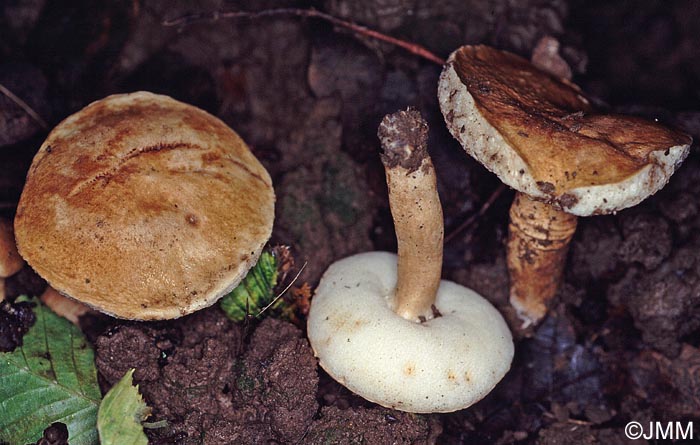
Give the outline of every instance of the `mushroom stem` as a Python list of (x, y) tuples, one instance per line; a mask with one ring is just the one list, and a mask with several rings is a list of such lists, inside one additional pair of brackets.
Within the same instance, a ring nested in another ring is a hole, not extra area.
[(394, 222), (398, 248), (398, 278), (394, 298), (394, 311), (403, 318), (415, 321), (423, 321), (434, 316), (434, 304), (441, 277), (444, 229), (442, 209), (437, 191), (435, 171), (427, 150), (427, 124), (417, 111), (409, 109), (386, 116), (380, 125), (378, 134), (384, 151), (382, 161), (385, 167), (390, 206)]
[(40, 297), (40, 300), (56, 314), (67, 319), (76, 326), (79, 326), (79, 318), (83, 315), (92, 310), (89, 307), (73, 299), (64, 296), (49, 285)]
[(560, 284), (570, 241), (576, 229), (577, 217), (562, 211), (548, 204), (533, 200), (523, 193), (517, 192), (510, 210), (509, 234), (507, 245), (507, 261), (510, 278), (510, 302), (517, 311), (525, 326), (536, 323), (543, 318), (547, 311), (547, 304), (554, 296)]

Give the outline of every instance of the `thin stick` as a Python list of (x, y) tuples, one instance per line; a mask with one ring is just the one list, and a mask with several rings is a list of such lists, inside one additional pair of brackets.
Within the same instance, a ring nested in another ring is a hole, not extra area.
[(239, 11), (225, 11), (191, 14), (161, 22), (165, 26), (184, 26), (203, 21), (216, 21), (222, 19), (236, 19), (243, 18), (254, 19), (277, 16), (292, 16), (322, 19), (340, 27), (348, 29), (358, 34), (386, 42), (404, 49), (413, 54), (439, 65), (444, 65), (445, 60), (436, 55), (423, 46), (402, 40), (352, 22), (340, 19), (329, 14), (313, 9), (287, 8), (277, 8), (257, 12)]
[(260, 311), (255, 317), (257, 318), (273, 305), (275, 304), (275, 302), (281, 298), (284, 293), (286, 293), (297, 280), (309, 262), (305, 262), (300, 269), (291, 282), (286, 286), (284, 290), (277, 295), (269, 304), (262, 309)]
[(0, 92), (20, 107), (34, 120), (45, 130), (49, 130), (48, 124), (41, 118), (39, 114), (30, 107), (27, 103), (17, 96), (11, 91), (2, 84), (0, 82)]
[(506, 189), (505, 184), (501, 184), (489, 197), (482, 205), (478, 212), (474, 213), (446, 236), (445, 241), (447, 243), (464, 230), (470, 227), (488, 211), (491, 206)]

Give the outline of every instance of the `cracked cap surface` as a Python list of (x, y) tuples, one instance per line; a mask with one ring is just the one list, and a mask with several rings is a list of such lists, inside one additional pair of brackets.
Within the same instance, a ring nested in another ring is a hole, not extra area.
[(33, 160), (16, 214), (15, 231), (19, 252), (36, 271), (61, 293), (81, 301), (103, 312), (128, 319), (159, 319), (176, 318), (212, 304), (236, 285), (256, 261), (271, 233), (274, 215), (274, 193), (269, 175), (240, 137), (220, 120), (204, 111), (165, 96), (140, 92), (111, 96), (91, 104), (63, 121), (51, 132)]

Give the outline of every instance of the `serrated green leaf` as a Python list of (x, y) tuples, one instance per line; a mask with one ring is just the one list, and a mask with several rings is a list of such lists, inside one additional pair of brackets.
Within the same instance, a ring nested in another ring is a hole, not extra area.
[[(257, 316), (261, 310), (271, 303), (274, 297), (273, 291), (277, 283), (278, 273), (278, 262), (276, 257), (271, 253), (267, 251), (262, 253), (256, 265), (251, 268), (246, 276), (238, 286), (231, 292), (222, 298), (220, 302), (220, 306), (231, 320), (239, 322), (245, 319), (247, 315)], [(273, 307), (283, 303), (280, 298)]]
[(35, 299), (31, 299), (37, 304), (35, 308), (36, 322), (23, 338), (23, 345), (8, 353), (0, 353), (0, 440), (13, 444), (23, 444), (35, 442), (41, 437), (44, 429), (53, 422), (62, 422), (68, 426), (70, 445), (90, 445), (97, 444), (96, 416), (101, 397), (98, 384), (93, 350), (79, 329), (41, 304)]
[(134, 386), (132, 378), (134, 369), (130, 369), (118, 383), (105, 395), (98, 412), (97, 424), (101, 445), (148, 445), (148, 439), (144, 432), (142, 423), (150, 414), (150, 409), (143, 400), (138, 390), (138, 386)]

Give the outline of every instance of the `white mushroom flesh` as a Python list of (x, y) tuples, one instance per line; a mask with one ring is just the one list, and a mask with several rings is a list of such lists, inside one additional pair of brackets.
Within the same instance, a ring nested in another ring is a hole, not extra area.
[(450, 412), (466, 408), (481, 399), (492, 390), (509, 369), (514, 352), (511, 333), (501, 315), (489, 302), (473, 291), (450, 281), (441, 281), (434, 304), (441, 315), (421, 323), (404, 319), (392, 311), (392, 300), (397, 278), (397, 256), (384, 252), (370, 252), (348, 257), (333, 264), (324, 275), (316, 292), (308, 321), (308, 337), (321, 365), (331, 376), (357, 394), (383, 406), (416, 413)]

